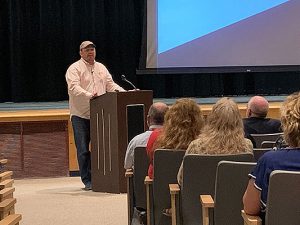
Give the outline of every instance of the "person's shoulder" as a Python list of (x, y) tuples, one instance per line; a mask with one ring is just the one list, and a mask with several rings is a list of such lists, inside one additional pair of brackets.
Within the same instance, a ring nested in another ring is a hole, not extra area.
[(261, 156), (260, 161), (265, 162), (266, 162), (270, 163), (275, 162), (279, 160), (282, 160), (282, 156), (283, 158), (287, 152), (287, 150), (285, 149), (281, 149), (277, 150), (271, 150), (265, 153)]
[(80, 67), (81, 63), (83, 63), (82, 60), (78, 60), (74, 62), (69, 66), (68, 70), (69, 68), (69, 70), (72, 69)]
[(266, 119), (268, 126), (269, 126), (273, 128), (275, 130), (272, 132), (282, 132), (281, 125), (281, 121), (277, 119), (269, 118)]
[(242, 120), (245, 128), (246, 126), (247, 128), (253, 124), (255, 124), (257, 121), (258, 120), (254, 117), (246, 117), (248, 118), (243, 118)]
[(153, 130), (150, 136), (153, 137), (157, 136), (162, 132), (162, 128), (158, 128), (158, 129)]
[(243, 123), (244, 122), (247, 122), (251, 120), (251, 117), (244, 117), (246, 118), (242, 118)]
[(196, 154), (202, 152), (203, 140), (202, 138), (198, 138), (194, 140), (189, 144), (187, 151), (190, 154), (194, 154), (194, 153)]
[(243, 118), (242, 120), (244, 125), (246, 125), (250, 122), (251, 118)]
[(138, 140), (144, 137), (149, 135), (150, 136), (152, 132), (152, 131), (147, 130), (147, 131), (144, 132), (136, 135), (137, 136), (133, 137), (132, 141), (133, 139), (133, 141)]
[(97, 61), (95, 61), (95, 66), (101, 69), (103, 69), (107, 70), (106, 66), (103, 64)]
[(198, 145), (202, 143), (203, 143), (202, 138), (198, 138), (194, 140), (189, 144), (192, 146)]
[(277, 119), (271, 118), (266, 118), (265, 120), (269, 122), (267, 123), (280, 124), (281, 124), (281, 121)]

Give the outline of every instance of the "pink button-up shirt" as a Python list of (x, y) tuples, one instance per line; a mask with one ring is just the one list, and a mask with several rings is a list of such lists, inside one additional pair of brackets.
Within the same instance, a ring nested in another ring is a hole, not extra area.
[(96, 62), (92, 66), (84, 60), (80, 59), (69, 67), (66, 73), (66, 79), (68, 86), (69, 102), (70, 112), (70, 116), (75, 115), (82, 118), (90, 119), (90, 101), (91, 97), (95, 95), (99, 96), (107, 92), (112, 92), (116, 90), (121, 91), (126, 91), (114, 82), (111, 75), (103, 64)]

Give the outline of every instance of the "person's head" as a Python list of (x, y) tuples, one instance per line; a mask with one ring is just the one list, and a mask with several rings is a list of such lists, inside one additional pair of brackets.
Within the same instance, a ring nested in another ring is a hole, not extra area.
[(96, 54), (96, 48), (95, 50), (96, 45), (93, 42), (89, 41), (83, 41), (80, 46), (80, 50), (79, 53), (82, 59), (83, 59), (90, 64), (93, 65), (95, 60)]
[(154, 148), (154, 149), (161, 148), (183, 149), (187, 149), (190, 142), (197, 138), (204, 124), (204, 120), (199, 106), (194, 100), (187, 98), (181, 98), (176, 101), (175, 104), (170, 107), (165, 116), (163, 128), (161, 135), (159, 136)]
[(152, 125), (163, 125), (164, 121), (164, 118), (166, 111), (167, 113), (168, 107), (165, 103), (159, 102), (155, 102), (157, 103), (154, 103), (150, 106), (147, 117), (147, 123), (149, 127)]
[(246, 150), (246, 143), (244, 138), (244, 134), (242, 118), (237, 104), (230, 98), (224, 97), (217, 101), (214, 105), (210, 114), (208, 115), (206, 123), (199, 138), (203, 139), (204, 147), (207, 151), (216, 151), (221, 154), (239, 152), (241, 148)]
[(290, 147), (300, 147), (300, 92), (297, 92), (287, 97), (282, 106), (281, 111), (281, 120), (284, 137), (285, 140)]
[(226, 97), (219, 99), (213, 106), (211, 113), (208, 115), (207, 120), (207, 124), (208, 124), (218, 130), (224, 130), (225, 132), (236, 129), (236, 127), (242, 127), (242, 122), (241, 117), (238, 106), (237, 105), (231, 98)]
[(253, 96), (249, 101), (247, 105), (246, 116), (247, 117), (256, 117), (265, 118), (267, 115), (269, 108), (269, 104), (267, 100), (264, 97), (260, 96)]

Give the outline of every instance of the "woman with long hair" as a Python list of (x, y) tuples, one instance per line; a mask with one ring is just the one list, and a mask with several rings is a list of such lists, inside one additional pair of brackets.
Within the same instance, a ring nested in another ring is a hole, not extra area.
[(176, 101), (174, 105), (169, 109), (165, 116), (163, 128), (159, 130), (154, 131), (151, 135), (147, 144), (147, 153), (149, 157), (150, 161), (148, 172), (149, 177), (153, 179), (153, 157), (155, 149), (180, 149), (185, 150), (193, 140), (197, 138), (200, 133), (202, 126), (203, 128), (204, 120), (200, 108), (194, 100), (187, 98), (181, 98)]
[[(249, 139), (244, 138), (244, 132), (242, 119), (237, 105), (232, 99), (225, 97), (217, 101), (213, 107), (211, 112), (207, 118), (206, 124), (203, 128), (199, 137), (190, 144), (185, 154), (201, 154), (205, 155), (224, 154), (235, 154), (242, 153), (253, 152), (253, 145)], [(182, 163), (178, 173), (177, 179), (180, 185), (182, 184), (183, 166)]]

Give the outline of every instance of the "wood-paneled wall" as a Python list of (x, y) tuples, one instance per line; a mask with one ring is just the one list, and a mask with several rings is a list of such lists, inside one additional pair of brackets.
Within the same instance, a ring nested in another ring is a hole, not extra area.
[[(69, 171), (74, 172), (78, 171), (78, 166), (75, 146), (72, 127), (69, 118), (69, 109), (53, 109), (49, 110), (30, 110), (8, 111), (0, 111), (0, 130), (2, 125), (8, 126), (7, 125), (15, 126), (16, 122), (51, 121), (65, 121), (67, 128), (67, 133), (66, 138), (68, 143), (67, 143), (65, 151), (67, 152), (69, 158), (66, 160), (69, 166)], [(280, 112), (281, 102), (274, 102), (270, 103), (270, 107), (268, 117), (280, 119)], [(200, 106), (202, 111), (204, 115), (208, 115), (212, 108), (212, 104), (206, 104)], [(239, 107), (242, 117), (245, 117), (246, 109), (246, 103), (239, 103)], [(0, 145), (0, 154), (4, 152), (5, 142), (1, 142)], [(50, 126), (46, 123), (37, 123), (36, 126), (44, 126)], [(56, 163), (62, 163), (59, 159)], [(34, 155), (38, 152), (33, 151)], [(41, 148), (41, 154), (43, 153)], [(19, 137), (14, 138), (20, 138)], [(126, 149), (123, 150), (126, 151)]]

